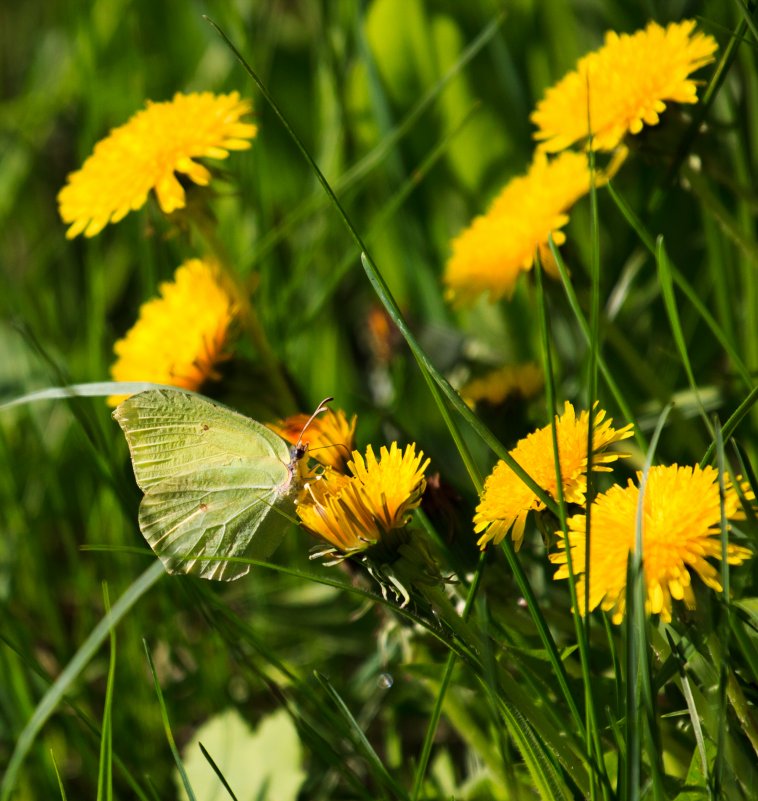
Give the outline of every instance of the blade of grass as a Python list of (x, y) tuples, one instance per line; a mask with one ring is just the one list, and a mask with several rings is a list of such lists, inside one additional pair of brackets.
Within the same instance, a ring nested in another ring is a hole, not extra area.
[(365, 598), (386, 607), (394, 613), (421, 627), (457, 656), (466, 659), (471, 665), (477, 665), (478, 661), (469, 644), (464, 642), (458, 636), (454, 639), (447, 639), (444, 635), (437, 622), (427, 620), (422, 616), (410, 611), (408, 607), (402, 607), (388, 598), (384, 598), (381, 594), (355, 586), (344, 581), (282, 565), (241, 558), (227, 560), (270, 569), (285, 575), (296, 577), (302, 581), (309, 581), (337, 588), (356, 596)]
[(213, 770), (229, 795), (234, 801), (239, 801), (232, 790), (222, 772), (204, 746), (200, 741), (199, 747), (202, 754)]
[[(549, 244), (551, 252), (558, 268), (570, 307), (587, 343), (591, 343), (591, 329), (582, 311), (565, 263), (553, 240), (549, 236)], [(627, 422), (633, 422), (635, 418), (620, 389), (616, 383), (602, 355), (598, 354), (598, 366), (608, 387), (617, 405)], [(637, 425), (634, 425), (634, 436), (640, 449), (646, 451), (648, 446), (647, 441)]]
[(557, 505), (550, 495), (536, 483), (508, 452), (491, 432), (476, 416), (449, 383), (435, 368), (411, 332), (379, 271), (364, 250), (361, 254), (361, 260), (368, 278), (381, 302), (407, 342), (424, 375), (428, 375), (440, 388), (451, 405), (478, 436), (537, 496), (552, 513), (557, 514)]
[[(349, 735), (341, 730), (342, 718), (329, 707), (324, 707), (323, 698), (310, 683), (303, 680), (278, 659), (264, 638), (258, 636), (247, 621), (240, 618), (210, 586), (198, 583), (182, 583), (182, 587), (197, 607), (211, 629), (219, 635), (238, 664), (250, 670), (270, 691), (288, 713), (299, 730), (301, 738), (315, 757), (332, 766), (332, 770), (346, 780), (356, 798), (371, 799), (360, 776), (350, 766), (334, 745)], [(273, 670), (262, 670), (250, 660), (248, 648), (240, 647), (243, 643), (260, 656)], [(282, 683), (275, 678), (277, 674), (283, 677)]]
[(709, 213), (729, 239), (735, 244), (742, 254), (751, 264), (751, 269), (755, 269), (755, 264), (758, 260), (758, 248), (750, 241), (740, 227), (740, 223), (733, 217), (711, 188), (700, 171), (685, 168), (683, 172), (691, 190), (700, 202), (703, 209)]
[(541, 797), (544, 801), (569, 801), (574, 797), (554, 764), (545, 750), (543, 745), (539, 738), (535, 736), (527, 720), (523, 718), (517, 710), (503, 703), (500, 710), (509, 732), (519, 752), (522, 756), (530, 776)]
[[(494, 712), (498, 707), (498, 696), (497, 663), (493, 645), (495, 641), (490, 630), (490, 619), (486, 596), (479, 599), (477, 606), (477, 624), (483, 635), (482, 639), (483, 645), (481, 649), (484, 672), (481, 682), (485, 689), (490, 710)], [(513, 762), (508, 757), (508, 740), (501, 726), (495, 725), (495, 732), (500, 760), (500, 765), (496, 768), (499, 780), (515, 785), (516, 780)], [(491, 713), (491, 720), (496, 723), (496, 716)], [(477, 753), (482, 749), (476, 748)]]
[(130, 585), (113, 607), (110, 613), (103, 617), (37, 705), (33, 715), (24, 728), (18, 738), (5, 773), (0, 782), (0, 801), (9, 801), (17, 780), (19, 770), (38, 733), (96, 652), (113, 627), (117, 625), (131, 609), (134, 605), (165, 573), (161, 562), (156, 561)]
[(717, 625), (717, 635), (720, 653), (718, 654), (719, 674), (717, 695), (718, 699), (718, 721), (716, 743), (716, 753), (712, 776), (713, 795), (717, 798), (721, 797), (724, 777), (725, 753), (727, 745), (727, 719), (728, 713), (727, 690), (729, 667), (729, 635), (731, 628), (730, 579), (728, 559), (728, 523), (725, 510), (725, 470), (724, 445), (721, 427), (716, 417), (714, 422), (719, 491), (720, 513), (720, 524), (722, 607), (719, 621)]
[[(722, 430), (722, 436), (725, 442), (731, 438), (740, 422), (744, 419), (758, 400), (758, 386), (756, 386), (726, 421)], [(700, 462), (700, 466), (703, 467), (709, 463), (713, 458), (716, 447), (716, 440), (714, 439)]]
[[(513, 680), (501, 671), (498, 686), (501, 692), (505, 691), (505, 701), (518, 708), (545, 740), (578, 785), (582, 784), (575, 762), (564, 748), (561, 738), (568, 736), (576, 740), (576, 749), (582, 750), (583, 740), (571, 729), (560, 723), (560, 737), (553, 736), (557, 723), (551, 719), (543, 718), (537, 704), (527, 700), (521, 691), (510, 691)], [(509, 541), (505, 539), (503, 546), (522, 593), (527, 601), (527, 606), (541, 637), (547, 655), (569, 708), (573, 710), (578, 730), (582, 731), (582, 720), (569, 687), (564, 665), (546, 622), (520, 564)], [(429, 759), (434, 735), (441, 712), (444, 693), (440, 692), (428, 728), (417, 773)], [(603, 779), (604, 773), (593, 762), (593, 754), (584, 750), (581, 755), (585, 770), (593, 771)], [(486, 665), (473, 664), (480, 681), (486, 680)], [(442, 679), (447, 677), (453, 666), (449, 661)], [(467, 619), (470, 607), (465, 607), (463, 616)], [(582, 792), (588, 792), (588, 786), (582, 786)], [(479, 570), (474, 578), (479, 581)], [(419, 791), (422, 785), (415, 781)]]
[[(400, 187), (374, 217), (365, 235), (365, 241), (370, 243), (379, 235), (386, 224), (402, 207), (403, 203), (422, 182), (431, 169), (447, 151), (457, 134), (461, 132), (480, 104), (475, 102), (463, 115), (458, 125), (449, 132), (408, 176)], [(323, 288), (316, 296), (304, 314), (300, 324), (304, 327), (318, 317), (328, 299), (349, 271), (354, 265), (354, 254), (350, 251), (324, 281)]]
[[(101, 733), (101, 746), (98, 776), (97, 801), (112, 801), (113, 794), (112, 755), (112, 707), (116, 660), (116, 642), (115, 629), (111, 628), (109, 633), (110, 655)], [(110, 612), (110, 603), (107, 582), (102, 585), (104, 609), (107, 616)]]
[[(745, 384), (748, 390), (752, 389), (754, 385), (750, 372), (722, 329), (673, 262), (669, 261), (668, 266), (673, 280), (691, 303), (721, 345)], [(651, 255), (656, 256), (656, 243), (653, 237), (646, 229), (638, 217), (609, 181), (606, 185), (608, 190), (618, 209), (631, 226)]]
[[(334, 182), (334, 192), (341, 196), (350, 190), (385, 160), (390, 152), (412, 129), (439, 96), (449, 82), (459, 74), (493, 38), (500, 28), (506, 15), (506, 10), (501, 10), (484, 27), (474, 40), (465, 48), (456, 62), (450, 68), (421, 98), (402, 120), (383, 137), (381, 141)], [(262, 238), (254, 254), (254, 260), (261, 258), (271, 251), (291, 229), (309, 214), (315, 212), (329, 203), (329, 198), (320, 195), (311, 198), (294, 211), (276, 228)]]
[(53, 750), (51, 748), (50, 753), (51, 760), (58, 784), (61, 797), (61, 801), (67, 801), (67, 798), (65, 790), (58, 768), (57, 764), (55, 759)]
[(732, 634), (742, 653), (744, 660), (750, 671), (754, 685), (758, 686), (758, 650), (751, 636), (746, 629), (744, 623), (735, 616), (731, 618)]
[(659, 236), (656, 242), (656, 260), (661, 291), (675, 343), (691, 389), (695, 397), (701, 416), (710, 435), (713, 436), (713, 429), (705, 411), (688, 354), (688, 350), (681, 324), (675, 296), (670, 262), (668, 258), (662, 236)]
[(678, 645), (672, 637), (670, 632), (667, 628), (665, 633), (671, 652), (675, 656), (682, 692), (685, 699), (701, 762), (703, 774), (706, 780), (706, 785), (710, 788), (708, 760), (701, 722), (685, 668), (685, 661), (680, 652)]
[(513, 459), (493, 434), (482, 424), (449, 383), (435, 368), (413, 335), (383, 278), (371, 259), (360, 235), (342, 206), (329, 183), (261, 80), (236, 47), (216, 23), (205, 16), (206, 20), (217, 32), (255, 83), (316, 176), (361, 252), (361, 261), (368, 278), (383, 305), (408, 344), (429, 386), (433, 382), (440, 388), (448, 401), (455, 410), (482, 440), (499, 458), (503, 459), (551, 511), (557, 511), (553, 500)]
[[(587, 455), (586, 478), (587, 485), (585, 511), (586, 525), (586, 540), (584, 572), (584, 609), (589, 609), (592, 502), (594, 498), (593, 478), (594, 428), (595, 404), (598, 399), (598, 372), (600, 348), (600, 230), (597, 195), (595, 153), (593, 145), (589, 103), (588, 114), (589, 149), (588, 156), (590, 199), (590, 232), (591, 248), (590, 275), (591, 279), (589, 361), (587, 399), (588, 426), (586, 451)], [(589, 648), (591, 620), (590, 614), (586, 613), (583, 619), (586, 663), (583, 663), (583, 674), (585, 678), (585, 717), (589, 746), (591, 741), (596, 750), (596, 758), (601, 761), (602, 755), (597, 728), (597, 717), (592, 690)], [(555, 448), (557, 454), (557, 438), (554, 432)]]
[[(45, 672), (39, 664), (34, 661), (0, 632), (0, 641), (15, 654), (22, 661), (24, 665), (45, 683), (49, 687), (54, 683), (49, 674)], [(70, 698), (64, 696), (62, 700), (71, 710), (98, 742), (102, 740), (102, 731), (92, 719)], [(139, 785), (117, 753), (113, 753), (113, 761), (123, 779), (127, 782), (135, 797), (142, 801), (148, 801), (143, 790)]]
[(626, 761), (626, 747), (623, 741), (621, 728), (618, 721), (622, 719), (625, 699), (625, 685), (621, 659), (617, 649), (611, 621), (607, 615), (603, 615), (602, 619), (613, 671), (615, 694), (615, 708), (613, 712), (606, 705), (605, 714), (617, 748), (616, 777), (615, 776), (616, 798), (623, 787), (623, 767)]
[(648, 763), (651, 769), (654, 797), (657, 801), (664, 798), (662, 781), (661, 752), (658, 741), (657, 728), (649, 655), (650, 651), (646, 607), (646, 590), (643, 563), (643, 552), (644, 497), (647, 477), (651, 468), (658, 442), (671, 409), (669, 404), (662, 412), (652, 438), (639, 483), (636, 525), (635, 546), (628, 558), (626, 600), (627, 684), (625, 717), (626, 722), (627, 763), (625, 777), (626, 799), (639, 799), (641, 793), (642, 757), (642, 726), (641, 715), (644, 710), (647, 724)]
[[(441, 716), (443, 703), (452, 677), (457, 657), (451, 652), (448, 656), (440, 685), (427, 728), (418, 764), (415, 771), (411, 800), (415, 801), (419, 798), (425, 777), (438, 724)], [(482, 553), (479, 559), (473, 580), (468, 590), (464, 608), (461, 616), (464, 621), (468, 619), (480, 584), (486, 558), (486, 554)]]
[(68, 399), (80, 397), (107, 397), (112, 395), (129, 394), (136, 394), (147, 390), (162, 389), (185, 392), (189, 394), (198, 394), (180, 387), (148, 382), (119, 382), (109, 381), (77, 384), (61, 387), (52, 387), (32, 392), (5, 402), (0, 403), (0, 411), (10, 408), (35, 402), (47, 400)]
[(195, 796), (172, 734), (168, 713), (160, 686), (155, 668), (146, 639), (143, 638), (143, 645), (148, 663), (153, 679), (154, 686), (158, 700), (165, 735), (177, 769), (181, 778), (184, 788), (190, 801), (197, 801)]
[[(549, 329), (547, 305), (544, 294), (542, 264), (537, 252), (534, 266), (536, 294), (540, 323), (540, 339), (546, 394), (546, 404), (549, 411), (554, 465), (556, 476), (557, 499), (560, 526), (566, 537), (566, 549), (573, 622), (579, 648), (582, 677), (584, 688), (585, 716), (583, 722), (579, 716), (579, 730), (584, 738), (586, 751), (595, 755), (594, 764), (600, 771), (600, 777), (591, 773), (589, 777), (591, 798), (595, 799), (597, 784), (596, 779), (600, 778), (606, 796), (610, 788), (604, 765), (597, 723), (597, 716), (593, 692), (592, 672), (589, 656), (589, 629), (580, 614), (566, 518), (566, 506), (563, 487), (555, 410), (556, 399), (551, 342)], [(593, 446), (593, 421), (589, 419), (589, 433), (587, 476), (588, 480), (591, 469), (591, 453)], [(564, 674), (563, 663), (556, 652), (551, 660), (558, 659), (552, 666), (558, 677)], [(588, 565), (584, 565), (587, 587), (589, 586)], [(597, 364), (597, 349), (590, 349)], [(587, 510), (589, 515), (590, 500), (588, 495)], [(585, 610), (590, 607), (585, 596)], [(594, 406), (591, 394), (590, 406)], [(586, 549), (589, 557), (589, 541)], [(577, 708), (575, 715), (580, 716)]]
[(371, 745), (362, 729), (337, 691), (325, 676), (315, 671), (314, 674), (316, 679), (326, 692), (339, 712), (350, 728), (355, 745), (372, 768), (376, 776), (387, 789), (393, 793), (393, 798), (409, 800), (408, 795), (387, 770), (380, 758)]

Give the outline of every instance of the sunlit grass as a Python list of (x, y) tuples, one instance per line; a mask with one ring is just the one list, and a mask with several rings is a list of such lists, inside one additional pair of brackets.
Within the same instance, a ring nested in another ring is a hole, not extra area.
[[(693, 3), (685, 13), (719, 43), (715, 63), (698, 72), (698, 105), (669, 104), (659, 123), (634, 136), (621, 169), (570, 208), (564, 244), (546, 236), (531, 271), (518, 274), (512, 299), (452, 305), (442, 282), (452, 242), (533, 159), (529, 113), (545, 92), (610, 30), (630, 32), (645, 27), (653, 10), (615, 2), (594, 9), (558, 2), (498, 5), (484, 0), (462, 6), (429, 0), (373, 0), (368, 4), (259, 3), (243, 12), (222, 3), (173, 11), (143, 2), (122, 5), (109, 0), (91, 7), (9, 11), (4, 29), (5, 98), (2, 106), (0, 404), (37, 390), (107, 381), (115, 343), (133, 326), (141, 307), (186, 259), (213, 255), (251, 303), (204, 393), (260, 421), (313, 410), (325, 396), (358, 420), (356, 448), (413, 443), (430, 458), (423, 501), (403, 535), (330, 566), (308, 556), (322, 541), (294, 525), (272, 559), (230, 585), (165, 574), (137, 527), (139, 498), (123, 437), (104, 400), (114, 388), (90, 386), (86, 398), (64, 397), (0, 408), (0, 605), (0, 799), (214, 797), (340, 799), (750, 799), (758, 780), (758, 662), (755, 558), (741, 565), (713, 562), (723, 593), (693, 577), (694, 610), (675, 598), (670, 623), (646, 614), (646, 588), (639, 560), (628, 562), (625, 620), (616, 626), (605, 612), (580, 616), (583, 564), (567, 566), (569, 581), (554, 581), (557, 529), (581, 508), (556, 485), (553, 496), (508, 455), (519, 439), (549, 425), (566, 400), (589, 411), (596, 399), (618, 426), (635, 423), (634, 437), (614, 447), (630, 455), (589, 481), (588, 498), (656, 464), (712, 465), (739, 480), (745, 515), (729, 525), (723, 500), (719, 537), (755, 551), (756, 378), (758, 367), (754, 149), (758, 103), (753, 20), (743, 4)], [(222, 161), (209, 193), (186, 185), (188, 207), (166, 218), (154, 199), (89, 240), (67, 241), (54, 199), (99, 140), (151, 100), (167, 100), (179, 91), (237, 92), (252, 101), (258, 134), (250, 149)], [(538, 498), (517, 553), (510, 533), (480, 556), (472, 518), (495, 460), (504, 459)], [(456, 391), (500, 365), (539, 363), (545, 391), (469, 408)], [(248, 72), (201, 13), (213, 19), (247, 63)], [(416, 550), (395, 551), (409, 531)], [(560, 463), (547, 445), (546, 464)]]

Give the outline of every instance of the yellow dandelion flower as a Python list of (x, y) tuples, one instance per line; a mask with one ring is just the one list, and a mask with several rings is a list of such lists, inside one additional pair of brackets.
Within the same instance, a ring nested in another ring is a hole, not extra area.
[[(230, 327), (238, 311), (232, 290), (225, 287), (217, 265), (207, 261), (193, 259), (185, 262), (176, 270), (173, 282), (163, 282), (159, 287), (160, 297), (152, 299), (142, 305), (137, 322), (124, 337), (115, 343), (114, 350), (117, 358), (111, 369), (112, 379), (118, 381), (148, 381), (196, 390), (208, 379), (219, 378), (214, 366), (226, 357), (225, 349)], [(114, 396), (108, 399), (109, 404), (115, 406), (127, 396)]]
[[(486, 480), (481, 498), (474, 517), (475, 533), (483, 532), (477, 543), (483, 550), (490, 541), (497, 545), (511, 529), (516, 550), (522, 543), (527, 515), (532, 510), (541, 511), (545, 506), (530, 489), (501, 459)], [(584, 504), (587, 487), (587, 447), (589, 415), (585, 410), (577, 417), (571, 404), (566, 401), (563, 414), (556, 417), (556, 424), (563, 494), (567, 503)], [(553, 451), (551, 427), (546, 426), (521, 439), (509, 453), (524, 470), (553, 498), (557, 498), (557, 481)], [(632, 424), (616, 430), (603, 410), (596, 408), (594, 421), (592, 466), (595, 471), (610, 471), (608, 465), (624, 454), (604, 451), (611, 444), (632, 436)]]
[(697, 103), (696, 82), (689, 77), (692, 72), (713, 61), (717, 43), (711, 36), (694, 32), (696, 21), (687, 20), (664, 27), (652, 22), (632, 35), (607, 32), (604, 46), (580, 59), (576, 69), (548, 90), (530, 117), (538, 129), (534, 135), (546, 152), (558, 152), (593, 134), (593, 148), (599, 150), (613, 150), (627, 133), (638, 134), (645, 125), (656, 125), (668, 102)]
[(303, 431), (311, 416), (306, 414), (296, 414), (276, 423), (267, 424), (270, 428), (291, 444), (295, 444), (299, 441), (308, 446), (308, 454), (322, 465), (331, 467), (340, 472), (345, 472), (348, 459), (353, 450), (355, 442), (356, 417), (354, 414), (349, 421), (343, 411), (326, 409), (321, 415), (312, 419), (307, 429)]
[(306, 484), (306, 492), (297, 507), (297, 514), (305, 528), (329, 542), (340, 551), (347, 554), (364, 550), (378, 541), (381, 536), (375, 522), (362, 502), (358, 485), (354, 479), (327, 468), (321, 477)]
[(297, 513), (304, 526), (330, 543), (343, 553), (352, 553), (364, 550), (377, 542), (392, 530), (403, 527), (409, 522), (409, 513), (419, 505), (425, 488), (424, 472), (430, 460), (423, 461), (423, 452), (416, 453), (414, 443), (401, 450), (395, 442), (390, 448), (382, 447), (378, 459), (369, 445), (365, 458), (355, 450), (348, 467), (353, 476), (344, 476), (328, 468), (322, 478), (308, 484), (307, 492), (299, 503)]
[(544, 384), (544, 378), (541, 368), (532, 362), (519, 365), (507, 365), (491, 371), (485, 375), (471, 380), (461, 388), (460, 394), (469, 406), (474, 407), (480, 402), (485, 402), (491, 405), (500, 405), (509, 397), (517, 395), (527, 398), (535, 396), (542, 388)]
[[(643, 542), (643, 570), (647, 593), (646, 608), (648, 613), (660, 614), (664, 621), (671, 621), (672, 599), (683, 600), (688, 608), (695, 608), (695, 599), (691, 584), (691, 571), (697, 573), (706, 585), (717, 591), (722, 589), (718, 571), (706, 559), (721, 559), (719, 482), (717, 469), (673, 465), (652, 467), (648, 474), (644, 497)], [(599, 607), (610, 612), (616, 624), (624, 618), (628, 555), (635, 550), (637, 510), (639, 490), (630, 479), (626, 487), (616, 485), (596, 498), (592, 505), (591, 524), (589, 610)], [(586, 515), (578, 514), (567, 520), (573, 570), (577, 578), (577, 592), (580, 610), (584, 614), (586, 542)], [(737, 491), (727, 479), (724, 502), (726, 518), (733, 520), (744, 518)], [(565, 535), (559, 532), (559, 552), (550, 555), (551, 561), (561, 565), (554, 578), (569, 578)], [(740, 564), (752, 554), (748, 549), (729, 543), (727, 552), (728, 564)], [(753, 495), (747, 490), (746, 497), (753, 501)]]
[[(532, 268), (535, 251), (540, 248), (546, 270), (558, 275), (548, 249), (548, 237), (551, 233), (557, 246), (565, 242), (565, 235), (560, 229), (568, 223), (567, 210), (590, 189), (590, 173), (586, 155), (567, 152), (550, 161), (544, 154), (536, 154), (527, 174), (512, 179), (495, 199), (486, 213), (476, 218), (451, 244), (452, 253), (447, 263), (444, 278), (449, 298), (458, 304), (470, 302), (486, 291), (493, 300), (512, 296), (519, 274)], [(595, 177), (598, 185), (606, 179), (599, 172)]]
[(177, 173), (204, 187), (210, 182), (211, 172), (194, 159), (202, 157), (225, 159), (229, 151), (250, 148), (249, 140), (258, 132), (255, 125), (240, 120), (251, 111), (250, 101), (240, 99), (238, 92), (222, 95), (204, 92), (188, 94), (177, 93), (170, 102), (148, 102), (146, 108), (138, 112), (125, 124), (112, 130), (109, 135), (98, 143), (80, 170), (71, 173), (57, 198), (62, 221), (70, 225), (65, 236), (70, 239), (82, 233), (89, 238), (96, 235), (110, 222), (118, 222), (131, 211), (141, 208), (146, 202), (150, 189), (154, 190), (161, 208), (167, 214), (185, 206), (185, 193)]
[(394, 441), (389, 450), (385, 446), (381, 446), (379, 460), (375, 455), (371, 446), (367, 448), (365, 459), (359, 452), (354, 451), (352, 461), (348, 462), (348, 467), (360, 485), (364, 504), (372, 516), (385, 531), (405, 525), (408, 521), (408, 513), (419, 505), (426, 485), (424, 474), (430, 460), (423, 461), (423, 452), (415, 453), (415, 444), (408, 445), (403, 452)]

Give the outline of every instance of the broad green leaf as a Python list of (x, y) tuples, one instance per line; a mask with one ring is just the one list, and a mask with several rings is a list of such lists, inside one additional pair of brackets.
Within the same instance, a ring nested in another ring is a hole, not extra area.
[[(262, 718), (254, 732), (235, 709), (228, 709), (203, 724), (183, 751), (183, 762), (187, 775), (198, 798), (204, 801), (229, 801), (230, 795), (201, 750), (202, 745), (239, 801), (294, 801), (306, 776), (302, 764), (302, 750), (297, 731), (288, 714), (283, 709)], [(177, 781), (180, 797), (186, 801), (181, 782)]]

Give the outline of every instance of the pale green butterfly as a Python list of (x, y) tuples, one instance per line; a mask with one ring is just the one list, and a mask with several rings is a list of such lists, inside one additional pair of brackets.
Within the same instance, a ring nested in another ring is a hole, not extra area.
[[(294, 503), (302, 483), (300, 463), (307, 449), (299, 441), (294, 447), (263, 425), (220, 404), (180, 390), (155, 389), (133, 395), (119, 405), (112, 414), (126, 435), (137, 483), (145, 494), (139, 509), (139, 525), (144, 537), (170, 573), (190, 573), (203, 578), (230, 581), (248, 573), (249, 565), (226, 559), (239, 556), (264, 561), (278, 547), (294, 517)], [(318, 406), (309, 422), (324, 408), (329, 398)]]

